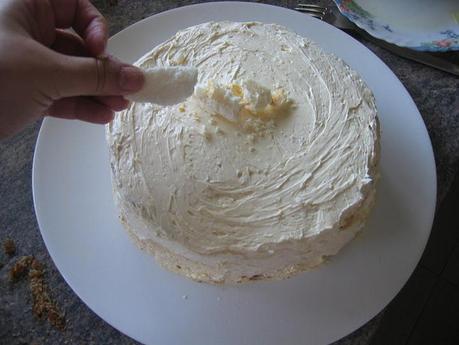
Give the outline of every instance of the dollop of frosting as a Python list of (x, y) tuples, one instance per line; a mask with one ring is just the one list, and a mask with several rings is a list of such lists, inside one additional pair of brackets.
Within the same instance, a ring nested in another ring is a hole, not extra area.
[(196, 85), (194, 93), (194, 97), (201, 106), (207, 111), (224, 117), (230, 121), (243, 121), (248, 118), (253, 117), (257, 117), (263, 119), (267, 119), (287, 113), (292, 102), (286, 98), (283, 89), (270, 90), (253, 80), (245, 80), (239, 83), (235, 82), (228, 85), (220, 85), (212, 80), (208, 80), (206, 85)]
[(283, 278), (320, 264), (326, 257), (336, 254), (362, 227), (373, 204), (379, 152), (379, 134), (375, 103), (372, 93), (358, 75), (341, 60), (325, 52), (314, 43), (278, 25), (255, 23), (212, 22), (184, 29), (136, 62), (139, 67), (186, 65), (199, 68), (198, 85), (193, 95), (181, 104), (172, 106), (134, 103), (107, 126), (107, 138), (110, 149), (114, 194), (123, 222), (140, 246), (152, 250), (160, 264), (194, 279), (213, 282), (236, 282), (250, 279)]

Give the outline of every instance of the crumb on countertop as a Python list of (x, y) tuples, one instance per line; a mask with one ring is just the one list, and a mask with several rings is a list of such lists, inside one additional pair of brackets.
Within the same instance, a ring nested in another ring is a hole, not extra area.
[(29, 273), (29, 285), (32, 293), (33, 301), (33, 307), (32, 309), (35, 316), (40, 319), (47, 317), (48, 322), (59, 330), (64, 330), (66, 322), (64, 314), (60, 312), (55, 302), (52, 301), (49, 295), (47, 286), (44, 279), (43, 265), (37, 260), (33, 259)]
[(33, 302), (32, 311), (35, 317), (39, 319), (47, 319), (49, 323), (59, 330), (64, 330), (66, 322), (65, 315), (60, 311), (55, 302), (51, 299), (47, 285), (44, 278), (44, 265), (32, 256), (21, 256), (14, 264), (10, 270), (9, 277), (11, 282), (16, 282), (27, 275), (29, 282), (29, 287), (32, 294), (32, 298)]
[(21, 256), (15, 263), (11, 268), (9, 272), (9, 277), (10, 281), (15, 282), (17, 281), (27, 273), (32, 262), (33, 258), (32, 256)]
[(16, 251), (16, 246), (13, 240), (11, 239), (6, 239), (3, 243), (3, 249), (6, 255), (10, 256), (10, 257), (15, 255)]

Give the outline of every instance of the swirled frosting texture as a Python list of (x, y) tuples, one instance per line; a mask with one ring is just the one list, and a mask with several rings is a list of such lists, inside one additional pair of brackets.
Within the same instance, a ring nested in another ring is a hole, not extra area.
[(284, 278), (318, 265), (352, 239), (361, 228), (373, 203), (378, 159), (379, 137), (377, 116), (373, 95), (356, 73), (341, 60), (321, 50), (316, 44), (277, 25), (256, 23), (211, 22), (185, 29), (151, 51), (136, 63), (143, 68), (172, 65), (187, 65), (199, 68), (198, 83), (204, 86), (209, 80), (220, 85), (231, 85), (250, 80), (269, 90), (280, 89), (293, 104), (281, 114), (269, 119), (247, 118), (237, 122), (230, 121), (191, 97), (180, 105), (161, 107), (156, 105), (134, 103), (107, 126), (107, 138), (110, 149), (114, 195), (122, 221), (139, 246), (153, 253), (159, 263), (169, 269), (201, 281), (230, 283), (251, 280)]

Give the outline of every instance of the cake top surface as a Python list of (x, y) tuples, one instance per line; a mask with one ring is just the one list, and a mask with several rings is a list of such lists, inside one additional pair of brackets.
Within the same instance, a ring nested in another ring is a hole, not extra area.
[(168, 106), (134, 103), (108, 126), (107, 133), (116, 164), (112, 164), (115, 191), (129, 206), (129, 211), (140, 214), (146, 226), (135, 230), (140, 238), (152, 238), (205, 255), (224, 253), (242, 254), (253, 251), (272, 251), (277, 245), (314, 236), (321, 232), (336, 228), (362, 203), (375, 175), (378, 136), (376, 110), (372, 94), (358, 75), (339, 59), (323, 51), (316, 44), (277, 25), (256, 23), (211, 22), (185, 29), (151, 51), (136, 63), (143, 68), (184, 65), (196, 67), (199, 73), (194, 95), (179, 105)]

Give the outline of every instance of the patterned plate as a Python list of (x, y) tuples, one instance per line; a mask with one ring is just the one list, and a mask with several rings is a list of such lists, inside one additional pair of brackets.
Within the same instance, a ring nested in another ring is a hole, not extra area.
[(398, 45), (421, 51), (443, 52), (453, 50), (459, 50), (459, 0), (442, 0), (438, 1), (426, 0), (388, 0), (384, 1), (376, 0), (334, 0), (342, 14), (373, 36)]

